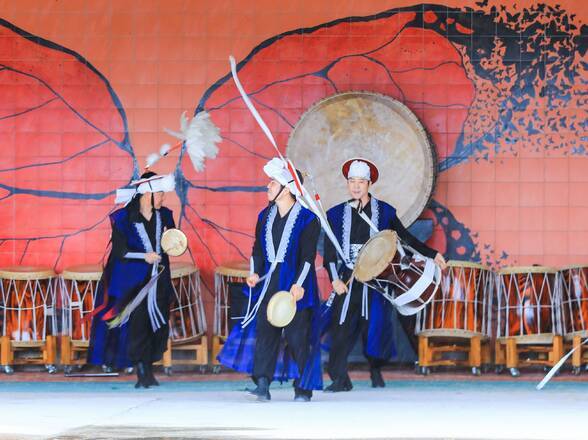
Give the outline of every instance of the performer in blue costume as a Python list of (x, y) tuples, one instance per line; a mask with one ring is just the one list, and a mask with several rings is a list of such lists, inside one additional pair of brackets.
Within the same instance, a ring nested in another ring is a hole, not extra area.
[[(392, 322), (392, 305), (380, 294), (357, 280), (352, 280), (350, 286), (346, 284), (351, 276), (351, 269), (339, 258), (333, 245), (329, 240), (325, 240), (324, 266), (327, 270), (335, 294), (328, 300), (331, 305), (330, 313), (324, 313), (322, 328), (328, 331), (326, 339), (330, 340), (330, 350), (327, 370), (333, 382), (324, 390), (331, 392), (348, 391), (352, 389), (352, 384), (348, 374), (348, 357), (361, 333), (365, 356), (369, 361), (372, 387), (384, 387), (385, 383), (381, 373), (381, 368), (395, 353)], [(407, 231), (398, 218), (394, 207), (370, 195), (369, 189), (377, 180), (379, 175), (377, 167), (369, 160), (362, 158), (354, 158), (345, 162), (342, 168), (342, 172), (347, 181), (348, 190), (352, 200), (335, 206), (327, 212), (328, 219), (349, 265), (353, 265), (362, 246), (376, 233), (360, 215), (361, 210), (379, 230), (394, 229), (402, 241), (426, 257), (433, 258), (442, 268), (446, 264), (441, 254), (420, 242)]]
[[(320, 305), (314, 261), (320, 228), (320, 224), (316, 216), (296, 199), (298, 191), (292, 178), (282, 160), (274, 158), (263, 167), (270, 180), (267, 193), (270, 204), (258, 215), (252, 257), (252, 269), (244, 292), (249, 298), (248, 311), (242, 322), (235, 325), (218, 357), (222, 364), (235, 370), (251, 374), (257, 387), (249, 392), (256, 400), (267, 401), (271, 399), (269, 388), (272, 380), (284, 381), (290, 379), (294, 380), (295, 401), (309, 402), (314, 389), (322, 389), (322, 375), (320, 361)], [(297, 301), (297, 310), (292, 322), (282, 329), (273, 326), (267, 320), (267, 306), (270, 299), (275, 293), (284, 290), (289, 291)]]
[(162, 206), (164, 193), (174, 189), (174, 175), (159, 176), (151, 171), (142, 175), (139, 181), (133, 182), (134, 188), (117, 190), (117, 203), (127, 202), (126, 206), (113, 212), (110, 216), (112, 231), (111, 240), (112, 248), (103, 272), (100, 288), (97, 293), (88, 356), (88, 361), (93, 364), (119, 368), (125, 368), (134, 364), (138, 380), (135, 387), (147, 388), (158, 383), (153, 374), (152, 364), (160, 360), (166, 348), (169, 331), (169, 305), (173, 291), (171, 280), (168, 256), (161, 251), (161, 237), (165, 229), (175, 228), (172, 211)]

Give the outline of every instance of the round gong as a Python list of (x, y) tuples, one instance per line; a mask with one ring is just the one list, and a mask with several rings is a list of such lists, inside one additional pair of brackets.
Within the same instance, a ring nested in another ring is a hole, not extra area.
[(306, 111), (292, 132), (288, 142), (287, 155), (298, 168), (311, 174), (326, 209), (349, 199), (345, 180), (341, 173), (341, 166), (347, 159), (359, 156), (367, 158), (376, 164), (380, 173), (379, 181), (372, 187), (371, 192), (375, 197), (391, 204), (395, 207), (404, 225), (408, 226), (416, 220), (428, 203), (434, 188), (436, 169), (435, 151), (420, 121), (405, 105), (389, 97), (376, 93), (355, 91), (337, 94), (319, 101)]

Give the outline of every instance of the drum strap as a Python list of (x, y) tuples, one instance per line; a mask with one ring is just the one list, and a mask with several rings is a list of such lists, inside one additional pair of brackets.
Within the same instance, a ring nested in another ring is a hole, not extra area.
[[(362, 297), (362, 315), (366, 320), (369, 319), (369, 311), (368, 290), (368, 286), (363, 282)], [(369, 218), (363, 210), (357, 210), (360, 217), (370, 226), (371, 232), (370, 237), (380, 232), (373, 220)], [(371, 205), (372, 213), (374, 215), (376, 223), (379, 217), (377, 201), (373, 196), (370, 201)]]
[[(368, 224), (374, 233), (378, 233), (380, 232), (376, 226), (371, 220), (365, 213), (364, 211), (358, 211), (359, 216)], [(404, 250), (404, 249), (399, 240), (397, 242), (397, 250), (401, 256), (401, 261), (406, 258), (406, 254)]]
[(394, 303), (398, 306), (404, 306), (413, 301), (417, 300), (420, 296), (433, 280), (435, 273), (434, 274), (435, 267), (434, 263), (430, 259), (425, 263), (425, 267), (423, 273), (417, 282), (406, 292), (397, 297)]
[[(410, 289), (396, 298), (393, 303), (397, 308), (399, 313), (406, 316), (413, 315), (417, 313), (421, 310), (432, 300), (439, 285), (441, 272), (439, 268), (432, 259), (427, 259), (425, 265), (422, 276), (417, 281)], [(417, 307), (410, 306), (409, 303), (419, 299), (422, 294), (433, 282), (436, 284), (435, 291), (430, 296), (427, 301), (423, 302)]]
[(374, 224), (370, 218), (366, 215), (364, 211), (358, 211), (359, 216), (367, 223), (375, 234), (379, 233), (380, 232), (376, 225)]

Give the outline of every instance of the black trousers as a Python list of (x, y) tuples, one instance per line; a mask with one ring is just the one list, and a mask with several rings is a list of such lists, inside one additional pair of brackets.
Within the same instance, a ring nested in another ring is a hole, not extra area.
[[(291, 323), (282, 329), (274, 326), (269, 323), (267, 319), (267, 302), (264, 300), (257, 313), (257, 330), (253, 369), (253, 379), (257, 382), (258, 378), (265, 377), (271, 382), (273, 378), (279, 353), (281, 336), (283, 331), (286, 341), (286, 354), (293, 358), (298, 366), (301, 377), (310, 354), (311, 309), (306, 309), (297, 311)], [(298, 389), (298, 380), (296, 380), (293, 385)]]
[(406, 316), (402, 315), (398, 313), (397, 316), (399, 322), (404, 332), (411, 347), (415, 354), (418, 354), (418, 339), (415, 333), (416, 323), (416, 315)]
[(339, 321), (345, 298), (345, 295), (337, 295), (332, 304), (333, 312), (333, 316), (330, 329), (331, 343), (327, 367), (327, 371), (332, 380), (345, 377), (348, 373), (348, 358), (355, 345), (359, 335), (361, 335), (364, 348), (364, 355), (368, 361), (371, 369), (375, 368), (379, 368), (386, 364), (387, 360), (369, 356), (366, 352), (369, 321), (361, 316), (361, 303), (353, 300), (350, 302), (345, 321), (340, 326)]
[(165, 279), (158, 282), (157, 293), (157, 304), (160, 311), (164, 318), (166, 324), (154, 332), (152, 328), (148, 313), (147, 302), (146, 297), (133, 312), (129, 318), (128, 349), (129, 358), (134, 364), (140, 361), (149, 364), (156, 362), (162, 359), (163, 355), (167, 348), (167, 343), (169, 335), (169, 315), (171, 286), (166, 286)]

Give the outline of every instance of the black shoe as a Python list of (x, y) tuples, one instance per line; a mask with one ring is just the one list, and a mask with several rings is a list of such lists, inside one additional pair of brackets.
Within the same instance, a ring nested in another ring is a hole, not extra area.
[(146, 375), (146, 368), (144, 363), (142, 362), (138, 362), (135, 367), (136, 372), (137, 376), (137, 383), (135, 384), (135, 388), (137, 389), (142, 387), (145, 388), (149, 388), (149, 384)]
[(151, 364), (145, 364), (145, 373), (146, 382), (151, 386), (158, 386), (160, 385), (156, 378), (155, 377), (153, 371), (153, 365)]
[(269, 390), (269, 381), (266, 377), (261, 377), (257, 379), (257, 387), (252, 390), (247, 390), (250, 396), (254, 397), (258, 401), (271, 401), (271, 396)]
[(371, 383), (373, 388), (381, 388), (385, 387), (385, 384), (380, 368), (371, 368), (370, 373)]
[(298, 388), (295, 388), (295, 394), (294, 401), (297, 402), (310, 402), (312, 397), (312, 391), (310, 390), (306, 390)]
[(348, 375), (344, 375), (346, 376), (340, 378), (336, 378), (333, 383), (324, 389), (325, 392), (347, 392), (352, 390), (353, 386), (350, 379)]
[(353, 386), (350, 378), (348, 374), (345, 375), (345, 381), (344, 379), (345, 387), (348, 389), (345, 391), (351, 391), (353, 388)]

